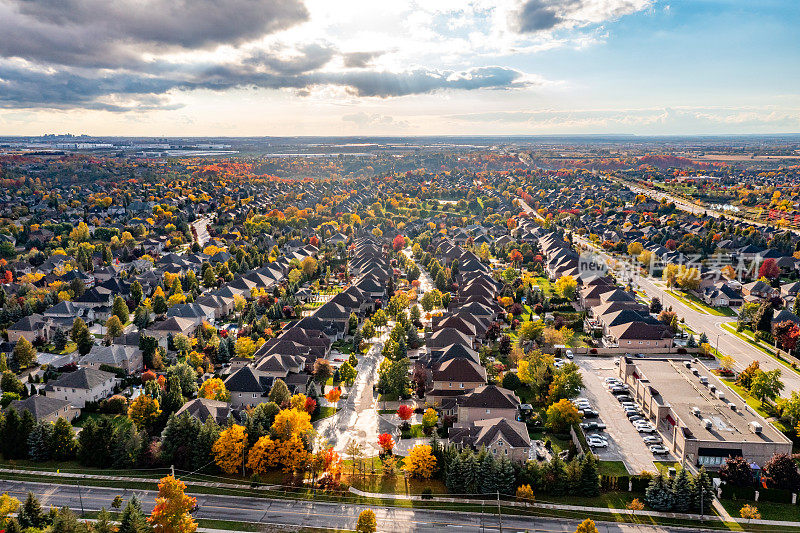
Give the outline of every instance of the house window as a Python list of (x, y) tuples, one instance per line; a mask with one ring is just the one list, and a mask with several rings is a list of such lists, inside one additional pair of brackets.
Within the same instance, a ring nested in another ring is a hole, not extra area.
[(486, 414), (490, 414), (490, 409), (487, 408), (485, 411)]
[(629, 344), (630, 346), (631, 342), (630, 339), (629, 341), (628, 339), (627, 344)]
[(464, 383), (460, 383), (460, 388), (464, 389), (462, 388), (464, 388)]

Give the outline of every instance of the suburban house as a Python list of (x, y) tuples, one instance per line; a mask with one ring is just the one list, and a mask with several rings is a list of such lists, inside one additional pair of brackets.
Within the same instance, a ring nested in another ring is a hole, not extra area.
[(75, 407), (82, 408), (89, 402), (97, 402), (112, 395), (117, 381), (116, 376), (112, 373), (90, 368), (83, 368), (76, 371), (63, 374), (57, 379), (48, 383), (45, 389), (47, 397), (65, 400)]
[(37, 422), (55, 422), (59, 418), (63, 418), (70, 422), (79, 416), (81, 412), (80, 408), (74, 407), (69, 401), (40, 395), (34, 395), (22, 400), (13, 400), (5, 410), (14, 409), (19, 412), (27, 410), (33, 415)]

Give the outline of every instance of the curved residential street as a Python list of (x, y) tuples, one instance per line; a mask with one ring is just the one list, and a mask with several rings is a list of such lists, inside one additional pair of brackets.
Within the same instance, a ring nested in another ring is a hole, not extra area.
[(362, 445), (366, 455), (377, 455), (378, 449), (377, 441), (378, 427), (377, 399), (372, 387), (376, 382), (378, 368), (383, 357), (381, 353), (387, 332), (383, 331), (366, 354), (358, 361), (356, 379), (349, 392), (348, 398), (340, 404), (340, 409), (335, 415), (318, 421), (315, 425), (318, 434), (325, 438), (332, 447), (338, 452), (343, 452), (350, 440), (354, 440)]

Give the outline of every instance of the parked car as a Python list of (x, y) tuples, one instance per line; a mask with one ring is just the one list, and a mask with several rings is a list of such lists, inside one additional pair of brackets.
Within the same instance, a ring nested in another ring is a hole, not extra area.
[(662, 445), (658, 444), (656, 445), (651, 445), (649, 448), (650, 452), (654, 454), (655, 455), (661, 455), (668, 454), (669, 450), (665, 447)]
[(572, 350), (568, 349), (565, 352), (566, 357), (571, 360), (574, 359), (574, 354)]
[(592, 421), (593, 422), (585, 422), (580, 424), (584, 431), (591, 430), (603, 431), (606, 427), (605, 423)]
[(655, 428), (651, 425), (645, 425), (644, 424), (636, 426), (636, 429), (641, 433), (651, 433), (655, 432)]
[(595, 448), (607, 448), (608, 446), (608, 442), (599, 440), (597, 439), (591, 440), (587, 439), (587, 443), (590, 447)]
[(661, 437), (656, 435), (649, 435), (643, 437), (643, 440), (645, 444), (649, 445), (662, 444), (662, 441), (663, 442)]
[(596, 418), (599, 416), (599, 412), (595, 410), (591, 409), (586, 409), (584, 410), (583, 411), (583, 417), (586, 418)]
[(637, 414), (631, 413), (627, 415), (629, 419), (631, 422), (639, 420), (644, 420), (644, 418), (639, 414)]

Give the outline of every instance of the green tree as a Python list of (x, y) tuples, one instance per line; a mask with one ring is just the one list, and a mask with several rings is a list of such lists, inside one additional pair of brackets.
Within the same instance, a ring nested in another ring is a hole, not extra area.
[(664, 512), (671, 511), (674, 505), (674, 497), (669, 480), (664, 477), (662, 473), (658, 473), (651, 481), (645, 492), (645, 500), (648, 505), (655, 510)]
[(0, 379), (0, 386), (4, 393), (13, 393), (20, 395), (24, 392), (25, 386), (19, 379), (15, 373), (9, 370), (4, 370)]
[(350, 363), (346, 361), (340, 366), (339, 370), (340, 378), (348, 385), (352, 385), (355, 379), (356, 375), (356, 370), (352, 367)]
[(64, 350), (69, 340), (66, 334), (63, 329), (59, 327), (55, 331), (52, 338), (55, 349), (60, 352)]
[(183, 395), (190, 398), (195, 396), (198, 390), (197, 379), (197, 372), (185, 362), (170, 366), (167, 370), (167, 380), (172, 377), (177, 377), (180, 385), (180, 389)]
[(593, 453), (586, 453), (580, 464), (580, 491), (583, 496), (594, 497), (600, 495), (600, 477), (599, 477), (597, 461)]
[(129, 318), (129, 310), (125, 300), (119, 295), (114, 298), (112, 309), (112, 314), (118, 317), (118, 318), (123, 325), (128, 322)]
[(160, 294), (158, 294), (153, 297), (152, 302), (152, 309), (155, 314), (161, 315), (167, 312), (168, 308), (167, 302), (164, 296)]
[(23, 369), (27, 368), (36, 363), (37, 351), (29, 341), (23, 337), (21, 337), (13, 349), (14, 359), (19, 367)]
[(684, 513), (690, 511), (692, 504), (692, 481), (686, 469), (681, 468), (672, 483), (672, 490), (674, 494), (674, 511)]
[(134, 307), (138, 307), (142, 303), (144, 296), (143, 289), (141, 285), (137, 279), (131, 285), (130, 289), (131, 297)]
[(53, 431), (53, 424), (49, 422), (39, 422), (33, 429), (28, 438), (28, 453), (31, 460), (41, 462), (50, 460), (51, 456), (51, 442)]
[(781, 369), (775, 369), (770, 371), (766, 371), (759, 370), (756, 374), (752, 382), (750, 389), (751, 394), (763, 404), (766, 399), (773, 400), (777, 397), (784, 388), (784, 383), (780, 380), (781, 374)]
[(46, 518), (42, 510), (40, 502), (32, 492), (29, 492), (25, 501), (19, 510), (18, 519), (20, 525), (23, 529), (32, 528), (42, 529), (46, 524)]
[(361, 330), (361, 332), (364, 338), (369, 339), (373, 338), (376, 333), (375, 327), (373, 323), (370, 319), (366, 319), (363, 323)]
[(76, 450), (75, 432), (71, 424), (63, 417), (59, 417), (53, 425), (52, 442), (52, 458), (59, 461), (65, 461), (74, 458)]
[(148, 533), (152, 531), (141, 509), (141, 506), (135, 494), (131, 498), (122, 513), (118, 530), (118, 533)]
[(289, 400), (291, 396), (287, 386), (285, 382), (281, 379), (276, 379), (269, 393), (269, 400), (275, 404), (280, 405)]
[(81, 355), (86, 355), (94, 345), (94, 338), (85, 323), (81, 318), (75, 318), (72, 326), (70, 335), (73, 341), (77, 344), (78, 350)]

